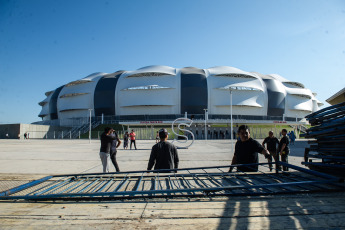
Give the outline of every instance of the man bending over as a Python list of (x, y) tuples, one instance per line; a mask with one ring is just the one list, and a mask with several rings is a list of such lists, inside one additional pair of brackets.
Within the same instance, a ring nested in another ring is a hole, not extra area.
[[(258, 163), (258, 153), (264, 154), (266, 158), (270, 156), (269, 151), (264, 148), (259, 142), (251, 138), (250, 137), (250, 131), (248, 126), (246, 125), (241, 125), (238, 130), (238, 134), (240, 138), (241, 139), (236, 142), (234, 156), (232, 160), (232, 165), (239, 164), (249, 164)], [(239, 166), (238, 165), (237, 170), (241, 172), (254, 172), (258, 171), (258, 165), (253, 165), (255, 166)], [(233, 167), (230, 167), (229, 172), (232, 172)]]

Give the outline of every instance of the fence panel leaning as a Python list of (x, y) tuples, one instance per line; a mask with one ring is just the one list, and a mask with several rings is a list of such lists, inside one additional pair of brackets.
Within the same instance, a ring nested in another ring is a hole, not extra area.
[(310, 148), (306, 148), (305, 153), (305, 162), (301, 163), (312, 169), (342, 176), (345, 176), (345, 102), (332, 106), (328, 107), (311, 114), (306, 117), (312, 126), (311, 128), (307, 130), (307, 133), (302, 135), (307, 138), (314, 138), (316, 141), (308, 141), (311, 145)]

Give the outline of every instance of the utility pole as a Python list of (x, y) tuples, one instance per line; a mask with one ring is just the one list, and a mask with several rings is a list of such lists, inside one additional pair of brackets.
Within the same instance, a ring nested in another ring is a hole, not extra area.
[(91, 122), (92, 114), (91, 113), (93, 109), (89, 109), (89, 143), (91, 143)]
[(230, 97), (230, 113), (231, 129), (231, 153), (235, 152), (234, 151), (234, 147), (233, 132), (233, 122), (232, 113), (233, 115), (232, 106), (232, 89), (233, 88), (229, 87)]
[(207, 142), (207, 125), (208, 113), (208, 109), (204, 109), (205, 113), (205, 129), (204, 133), (205, 137), (205, 142)]

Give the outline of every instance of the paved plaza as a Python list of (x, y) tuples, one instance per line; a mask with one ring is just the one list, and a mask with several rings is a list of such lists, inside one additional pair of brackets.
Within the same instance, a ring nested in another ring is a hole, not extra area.
[[(26, 175), (37, 174), (41, 175), (87, 173), (103, 172), (99, 155), (99, 150), (100, 144), (99, 140), (92, 140), (90, 144), (88, 140), (40, 140), (31, 139), (27, 140), (0, 140), (1, 147), (0, 164), (0, 174)], [(188, 149), (178, 149), (180, 159), (179, 168), (203, 167), (209, 166), (230, 165), (232, 159), (231, 144), (230, 140), (196, 140), (192, 146)], [(125, 150), (120, 145), (117, 155), (117, 160), (121, 171), (140, 170), (146, 170), (151, 148), (155, 144), (155, 140), (137, 140), (137, 146), (138, 150)], [(307, 141), (296, 141), (295, 145), (292, 145), (292, 152), (289, 158), (289, 163), (295, 164), (300, 166), (303, 159), (304, 149), (307, 145)], [(260, 154), (260, 162), (267, 162), (261, 154)], [(115, 168), (111, 165), (110, 170), (115, 172)], [(258, 140), (261, 144), (263, 140)]]
[[(32, 202), (16, 201), (0, 202), (0, 229), (131, 229), (276, 229), (306, 229), (345, 228), (345, 204), (344, 193), (335, 193), (327, 194), (318, 193), (314, 194), (302, 194), (256, 197), (228, 197), (193, 199), (147, 200), (127, 201), (95, 202)], [(92, 140), (90, 144), (88, 140), (0, 140), (0, 178), (2, 186), (11, 186), (40, 178), (47, 175), (102, 172), (102, 168), (98, 153), (100, 144), (99, 140)], [(180, 168), (229, 165), (233, 155), (230, 150), (232, 143), (228, 140), (198, 140), (188, 149), (179, 149)], [(155, 140), (137, 140), (138, 150), (123, 150), (121, 145), (117, 155), (118, 163), (122, 171), (139, 170), (146, 170), (151, 148), (155, 144)], [(308, 145), (306, 140), (298, 140), (291, 147), (290, 163), (300, 166), (303, 160), (304, 148)], [(266, 162), (264, 157), (260, 155), (260, 162)], [(111, 164), (111, 172), (116, 170)]]

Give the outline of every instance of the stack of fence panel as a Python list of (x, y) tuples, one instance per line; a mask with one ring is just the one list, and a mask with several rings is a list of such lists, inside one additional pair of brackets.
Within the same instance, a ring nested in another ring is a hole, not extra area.
[(305, 149), (305, 162), (301, 162), (311, 169), (337, 175), (345, 176), (345, 102), (328, 107), (311, 114), (306, 117), (312, 127), (308, 129), (306, 133), (301, 135), (307, 138), (317, 139), (314, 141), (309, 141), (310, 147)]

